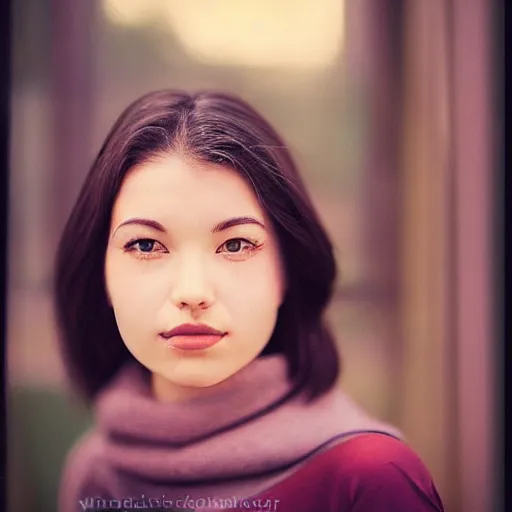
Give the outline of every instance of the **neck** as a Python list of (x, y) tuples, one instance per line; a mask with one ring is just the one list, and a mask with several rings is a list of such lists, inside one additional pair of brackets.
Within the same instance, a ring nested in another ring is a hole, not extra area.
[(201, 396), (207, 393), (207, 389), (213, 388), (218, 384), (206, 387), (192, 386), (186, 386), (177, 384), (157, 373), (153, 372), (150, 378), (152, 395), (155, 400), (162, 403), (173, 403), (184, 402)]

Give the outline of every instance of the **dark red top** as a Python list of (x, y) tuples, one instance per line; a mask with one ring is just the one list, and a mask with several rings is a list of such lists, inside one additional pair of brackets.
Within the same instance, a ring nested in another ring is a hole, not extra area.
[(363, 434), (352, 438), (325, 451), (314, 457), (288, 478), (255, 498), (242, 502), (236, 511), (321, 512), (443, 512), (444, 508), (428, 471), (417, 455), (403, 442), (389, 436), (378, 434)]

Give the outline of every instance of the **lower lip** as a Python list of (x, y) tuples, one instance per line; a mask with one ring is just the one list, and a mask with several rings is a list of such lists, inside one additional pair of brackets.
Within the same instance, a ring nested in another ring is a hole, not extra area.
[(218, 343), (224, 336), (222, 335), (178, 335), (164, 340), (165, 344), (170, 348), (177, 348), (183, 350), (204, 350)]

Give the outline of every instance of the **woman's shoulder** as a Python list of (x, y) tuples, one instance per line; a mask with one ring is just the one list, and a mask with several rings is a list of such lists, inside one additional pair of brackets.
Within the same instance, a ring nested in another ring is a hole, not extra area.
[(322, 452), (323, 459), (317, 458), (317, 462), (323, 461), (324, 463), (331, 464), (341, 469), (350, 467), (351, 473), (366, 474), (371, 473), (381, 467), (389, 465), (389, 463), (413, 470), (426, 469), (418, 454), (404, 441), (394, 436), (381, 433), (369, 432), (365, 433), (357, 433), (343, 438)]
[(94, 429), (90, 429), (81, 436), (74, 444), (65, 459), (61, 476), (59, 492), (59, 510), (68, 512), (76, 510), (84, 510), (84, 505), (87, 499), (94, 497), (99, 494), (98, 480), (98, 476), (101, 472), (101, 467), (102, 439)]
[(444, 511), (443, 506), (429, 472), (417, 454), (404, 442), (390, 435), (371, 433), (363, 433), (346, 438), (311, 458), (298, 470), (267, 493), (268, 497), (279, 498), (282, 504), (282, 510), (304, 510), (300, 507), (307, 502), (310, 507), (315, 503), (322, 504), (325, 510), (332, 510), (338, 512), (361, 512), (368, 511), (377, 512), (392, 509), (396, 512), (405, 511), (411, 512)]

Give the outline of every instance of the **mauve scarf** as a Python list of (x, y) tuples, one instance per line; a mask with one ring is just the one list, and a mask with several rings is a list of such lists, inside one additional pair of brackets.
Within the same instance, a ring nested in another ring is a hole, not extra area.
[[(212, 497), (253, 496), (281, 480), (320, 449), (333, 445), (344, 435), (360, 431), (378, 431), (401, 437), (398, 430), (369, 416), (338, 387), (308, 405), (301, 395), (294, 394), (287, 377), (287, 363), (282, 355), (259, 357), (226, 381), (204, 390), (204, 394), (182, 402), (162, 403), (152, 398), (148, 371), (133, 361), (127, 364), (98, 396), (95, 404), (96, 426), (82, 443), (88, 443), (89, 460), (94, 459), (94, 469), (100, 488), (93, 487), (102, 497), (119, 499), (164, 498), (175, 500), (188, 496), (194, 499)], [(74, 487), (68, 479), (69, 489)]]

